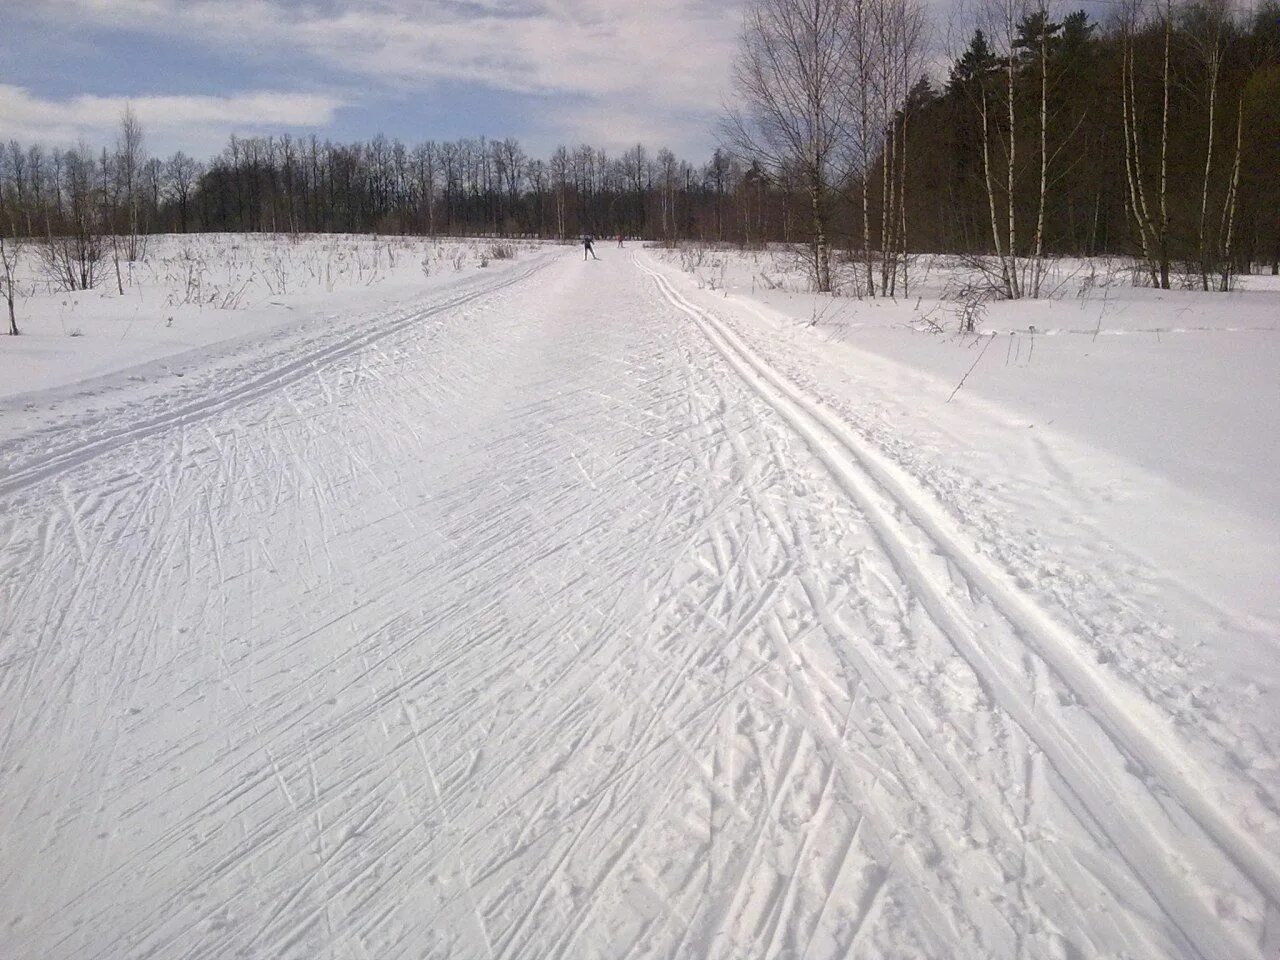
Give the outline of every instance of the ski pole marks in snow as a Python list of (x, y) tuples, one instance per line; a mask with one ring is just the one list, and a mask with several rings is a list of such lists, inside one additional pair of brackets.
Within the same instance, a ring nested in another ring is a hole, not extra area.
[(198, 415), (157, 418), (123, 445), (65, 443), (56, 474), (26, 473), (0, 493), (0, 815), (0, 955), (48, 957), (739, 957), (1246, 956), (1261, 954), (1276, 908), (1265, 848), (1249, 850), (1202, 783), (1187, 779), (1158, 723), (1134, 731), (1111, 709), (1124, 692), (1072, 665), (1067, 646), (884, 465), (768, 370), (711, 317), (622, 259), (584, 266), (572, 258), (431, 313), (430, 330), (410, 316), (268, 385), (251, 370)]

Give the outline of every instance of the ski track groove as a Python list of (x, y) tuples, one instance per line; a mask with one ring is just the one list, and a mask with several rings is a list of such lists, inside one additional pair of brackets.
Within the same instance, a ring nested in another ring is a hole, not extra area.
[(249, 402), (314, 374), (324, 390), (328, 401), (333, 401), (323, 377), (323, 367), (371, 346), (379, 340), (440, 314), (455, 310), (468, 303), (525, 280), (544, 266), (544, 260), (531, 267), (492, 284), (420, 310), (385, 324), (381, 329), (350, 335), (307, 354), (212, 399), (185, 405), (137, 425), (59, 450), (44, 452), (39, 465), (17, 468), (0, 477), (0, 498), (7, 497), (33, 484), (85, 463), (125, 442), (152, 436), (177, 423), (190, 423)]
[[(301, 338), (300, 354), (268, 374), (256, 360), (214, 393), (121, 428), (109, 412), (0, 479), (0, 639), (0, 814), (29, 825), (0, 847), (0, 954), (43, 958), (190, 957), (710, 958), (1179, 956), (1256, 956), (1262, 948), (1207, 907), (1205, 890), (1158, 857), (1176, 840), (1207, 856), (1215, 882), (1242, 877), (1276, 910), (1270, 852), (1240, 850), (1241, 836), (1159, 743), (1116, 720), (1117, 681), (1073, 668), (1070, 632), (961, 539), (931, 501), (863, 438), (782, 378), (715, 316), (637, 260), (584, 265), (546, 255), (508, 275), (359, 329)], [(1073, 740), (1081, 718), (1100, 732)], [(20, 868), (39, 859), (49, 882)]]
[[(1031, 597), (1021, 593), (985, 559), (960, 547), (958, 537), (945, 529), (936, 509), (929, 507), (851, 431), (785, 381), (709, 312), (688, 301), (658, 272), (642, 266), (671, 304), (686, 313), (745, 381), (807, 441), (871, 521), (897, 569), (988, 688), (1053, 762), (1068, 784), (1087, 782), (1084, 757), (1078, 759), (1021, 704), (1015, 689), (971, 639), (975, 632), (951, 598), (938, 588), (909, 543), (904, 525), (912, 524), (930, 539), (928, 545), (958, 569), (969, 587), (976, 584), (1073, 693), (1093, 706), (1092, 712), (1123, 757), (1134, 756), (1158, 773), (1166, 789), (1212, 838), (1215, 844), (1273, 903), (1280, 902), (1280, 872), (1265, 853), (1244, 842), (1231, 822), (1191, 785), (1197, 779), (1131, 720), (1120, 703), (1126, 697), (1111, 681), (1090, 670), (1073, 648), (1074, 641)], [(1090, 811), (1121, 853), (1131, 843), (1143, 850), (1143, 862), (1128, 860), (1137, 873), (1156, 872), (1157, 879), (1143, 878), (1153, 896), (1163, 902), (1169, 918), (1197, 917), (1195, 924), (1181, 928), (1204, 957), (1244, 955), (1255, 945), (1231, 938), (1219, 939), (1216, 920), (1196, 898), (1178, 893), (1182, 879), (1170, 873), (1159, 876), (1164, 850), (1142, 830), (1123, 830), (1115, 817), (1099, 807)], [(1072, 788), (1085, 807), (1093, 806), (1088, 792)]]

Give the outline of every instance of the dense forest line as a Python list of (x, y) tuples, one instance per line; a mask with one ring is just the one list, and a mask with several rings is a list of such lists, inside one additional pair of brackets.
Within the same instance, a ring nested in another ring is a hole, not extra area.
[[(990, 140), (1000, 140), (991, 175), (1001, 184), (996, 203), (1011, 196), (1019, 235), (1033, 242), (1039, 228), (1046, 253), (1086, 255), (1131, 252), (1153, 263), (1156, 283), (1168, 287), (1167, 271), (1176, 265), (1189, 278), (1226, 271), (1250, 272), (1258, 262), (1280, 271), (1280, 5), (1272, 2), (1238, 19), (1225, 4), (1201, 3), (1163, 7), (1147, 20), (1117, 18), (1103, 29), (1079, 12), (1055, 21), (1036, 11), (1015, 22), (1001, 44), (979, 31), (954, 65), (942, 92), (921, 89), (906, 103), (908, 216), (915, 249), (992, 252), (991, 205), (983, 174), (982, 99), (992, 102)], [(1022, 160), (1007, 180), (1009, 151)], [(1014, 100), (1012, 147), (1006, 99)], [(1007, 79), (1012, 49), (1012, 93)]]
[(380, 136), (360, 144), (296, 137), (233, 137), (223, 152), (205, 163), (187, 156), (149, 157), (138, 119), (127, 112), (111, 147), (55, 149), (11, 142), (0, 151), (0, 227), (11, 243), (38, 243), (51, 273), (72, 289), (96, 281), (106, 255), (132, 257), (147, 233), (200, 231), (353, 232), (571, 237), (584, 233), (755, 244), (790, 240), (809, 252), (817, 289), (831, 289), (830, 256), (862, 262), (856, 294), (899, 293), (898, 265), (912, 251), (963, 254), (986, 266), (1001, 296), (1037, 295), (1040, 260), (1047, 256), (1125, 253), (1145, 257), (1153, 285), (1189, 279), (1207, 289), (1227, 289), (1234, 275), (1263, 265), (1280, 270), (1280, 5), (1271, 0), (1246, 15), (1221, 0), (1199, 0), (1144, 9), (1120, 5), (1104, 24), (1079, 11), (1055, 18), (1046, 7), (999, 0), (973, 12), (972, 33), (944, 79), (927, 76), (933, 29), (917, 0), (755, 0), (747, 13), (734, 80), (741, 108), (721, 123), (721, 147), (703, 164), (638, 145), (614, 157), (592, 146), (560, 147), (547, 159), (529, 157), (516, 140), (469, 139), (409, 145)]
[(901, 293), (905, 256), (920, 251), (968, 254), (998, 297), (1038, 296), (1047, 256), (1122, 253), (1140, 256), (1151, 284), (1167, 288), (1177, 281), (1225, 291), (1235, 276), (1263, 260), (1276, 270), (1280, 248), (1280, 5), (1270, 0), (1245, 13), (1226, 0), (1112, 0), (1109, 19), (1098, 24), (1083, 10), (1056, 17), (1044, 0), (975, 0), (967, 9), (967, 45), (953, 57), (944, 83), (928, 77), (935, 29), (921, 0), (754, 0), (747, 15), (733, 78), (740, 107), (725, 120), (723, 134), (735, 157), (749, 160), (805, 214), (816, 289), (831, 289), (830, 255), (842, 246), (861, 263), (856, 293)]

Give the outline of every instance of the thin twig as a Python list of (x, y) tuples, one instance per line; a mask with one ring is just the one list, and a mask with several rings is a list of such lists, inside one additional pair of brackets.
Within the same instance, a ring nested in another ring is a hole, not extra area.
[(987, 335), (987, 342), (983, 349), (969, 369), (956, 386), (948, 398), (947, 403), (951, 401), (981, 360), (983, 356), (995, 338), (995, 333)]

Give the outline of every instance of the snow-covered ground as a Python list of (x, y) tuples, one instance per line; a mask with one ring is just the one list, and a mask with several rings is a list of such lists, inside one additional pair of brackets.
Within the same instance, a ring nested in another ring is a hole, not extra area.
[(151, 237), (143, 245), (143, 258), (133, 264), (121, 259), (119, 283), (110, 255), (98, 266), (102, 280), (93, 290), (68, 292), (51, 283), (34, 244), (23, 249), (16, 285), (21, 295), (18, 308), (23, 339), (5, 343), (0, 398), (65, 384), (74, 384), (151, 360), (170, 357), (233, 338), (258, 337), (282, 327), (323, 316), (339, 323), (424, 293), (482, 269), (500, 272), (514, 261), (493, 257), (494, 246), (505, 246), (517, 254), (534, 247), (527, 242), (334, 235), (195, 234)]
[[(71, 374), (33, 374), (24, 337), (0, 343), (0, 376), (24, 364), (27, 391), (0, 402), (0, 957), (1274, 957), (1280, 949), (1280, 686), (1276, 460), (1278, 292), (1257, 289), (1226, 297), (1102, 287), (1044, 303), (988, 304), (979, 340), (919, 332), (926, 316), (948, 329), (945, 301), (821, 302), (739, 254), (688, 271), (667, 251), (602, 249), (599, 263), (550, 245), (488, 267), (438, 271), (360, 293), (297, 292), (293, 312), (182, 344), (180, 356), (95, 359), (90, 318)], [(80, 317), (121, 306), (106, 296)]]
[[(805, 342), (826, 341), (823, 352), (842, 365), (857, 367), (869, 352), (899, 365), (896, 375), (929, 374), (948, 395), (972, 367), (962, 392), (1021, 416), (1031, 428), (1051, 427), (1153, 472), (1232, 511), (1272, 525), (1273, 539), (1280, 538), (1280, 515), (1275, 499), (1280, 461), (1280, 430), (1275, 429), (1280, 403), (1280, 277), (1254, 276), (1238, 279), (1239, 289), (1229, 294), (1134, 288), (1132, 265), (1122, 260), (1053, 261), (1045, 288), (1052, 296), (1037, 300), (982, 302), (977, 308), (977, 336), (958, 336), (965, 304), (956, 294), (974, 275), (943, 256), (913, 258), (908, 297), (871, 300), (813, 295), (795, 257), (778, 251), (745, 254), (696, 248), (658, 253), (666, 263), (679, 266), (697, 286), (724, 294), (779, 334)], [(846, 277), (857, 269), (844, 264)], [(894, 366), (881, 366), (882, 378)]]

